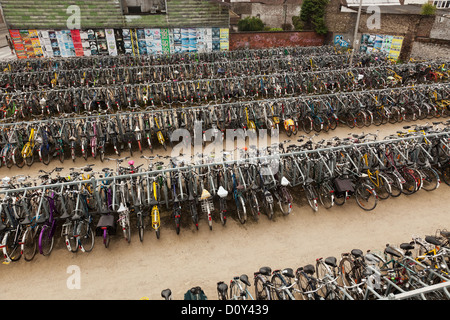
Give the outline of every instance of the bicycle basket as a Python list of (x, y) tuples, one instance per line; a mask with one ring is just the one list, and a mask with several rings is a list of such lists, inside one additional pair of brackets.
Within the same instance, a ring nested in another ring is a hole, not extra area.
[(346, 191), (353, 192), (354, 190), (354, 185), (351, 179), (346, 179), (336, 178), (334, 181), (335, 191), (341, 193)]

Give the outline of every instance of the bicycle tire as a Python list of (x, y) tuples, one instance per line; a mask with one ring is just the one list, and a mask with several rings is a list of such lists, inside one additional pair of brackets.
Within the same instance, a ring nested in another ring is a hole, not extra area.
[(439, 184), (439, 175), (434, 169), (427, 167), (429, 168), (424, 168), (420, 169), (420, 171), (423, 175), (423, 180), (422, 178), (423, 183), (422, 188), (427, 191), (432, 191), (438, 188)]
[(395, 174), (390, 172), (385, 172), (387, 173), (383, 173), (386, 175), (390, 182), (390, 196), (393, 197), (397, 197), (401, 195), (403, 187), (401, 182)]
[(43, 226), (40, 233), (39, 238), (39, 249), (41, 254), (45, 256), (49, 256), (53, 248), (54, 242), (54, 238), (51, 234), (51, 227), (47, 226)]
[(279, 276), (275, 274), (273, 274), (271, 278), (271, 282), (273, 286), (272, 290), (272, 294), (273, 300), (287, 300), (284, 291), (277, 290), (275, 289), (283, 286), (283, 283)]
[(318, 195), (319, 193), (319, 199), (321, 203), (326, 209), (330, 209), (334, 204), (334, 192), (332, 188), (327, 184), (322, 184), (319, 188)]
[(450, 163), (447, 164), (441, 168), (441, 176), (443, 181), (449, 186), (450, 186)]
[(33, 229), (29, 228), (28, 227), (24, 234), (22, 240), (22, 247), (21, 249), (23, 253), (22, 254), (24, 258), (25, 261), (32, 261), (34, 258), (37, 252), (37, 243), (35, 235), (33, 231)]
[(2, 244), (4, 246), (3, 250), (5, 257), (11, 260), (12, 261), (19, 261), (22, 255), (21, 252), (21, 247), (18, 242), (16, 243), (14, 239), (16, 234), (16, 230), (13, 230), (6, 232), (3, 239)]
[(243, 294), (242, 296), (238, 285), (233, 281), (230, 284), (230, 296), (231, 300), (245, 300)]
[(354, 265), (353, 261), (349, 258), (347, 257), (343, 257), (340, 262), (339, 265), (340, 279), (343, 285), (346, 286), (353, 286), (355, 283), (355, 279), (353, 278), (352, 271), (354, 269)]
[(14, 161), (15, 165), (19, 168), (23, 168), (25, 164), (25, 159), (23, 157), (21, 152), (19, 148), (15, 148), (13, 152)]
[(89, 252), (93, 249), (95, 241), (95, 237), (93, 230), (88, 221), (82, 221), (81, 225), (79, 228), (80, 232), (79, 233), (79, 240), (85, 252)]
[[(138, 231), (140, 242), (143, 242), (144, 238), (144, 223), (142, 211), (141, 213), (137, 215), (138, 219)], [(177, 233), (178, 234), (179, 232), (179, 228), (178, 226)], [(179, 222), (178, 225), (179, 227)]]
[(267, 286), (266, 284), (265, 286), (263, 279), (259, 277), (256, 277), (254, 282), (255, 290), (255, 299), (258, 300), (271, 300), (271, 295)]
[(357, 186), (355, 190), (355, 198), (357, 203), (359, 207), (366, 211), (370, 211), (374, 209), (377, 205), (378, 201), (378, 196), (376, 193), (375, 189), (368, 185), (369, 184), (362, 183)]
[(237, 199), (236, 212), (239, 220), (241, 224), (245, 224), (245, 223), (247, 219), (247, 214), (246, 209), (245, 202), (242, 196), (238, 195), (237, 194)]

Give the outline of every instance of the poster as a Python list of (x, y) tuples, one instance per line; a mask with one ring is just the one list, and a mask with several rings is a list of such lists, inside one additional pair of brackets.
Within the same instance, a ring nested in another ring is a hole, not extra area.
[[(189, 28), (155, 29), (144, 28), (146, 29), (109, 29), (67, 30), (9, 30), (18, 59), (41, 57), (66, 57), (100, 55), (109, 55), (114, 56), (122, 54), (144, 55), (149, 54), (155, 55), (185, 52), (207, 52), (223, 50), (229, 50), (229, 28)], [(389, 52), (393, 36), (390, 41), (386, 36), (377, 36), (363, 35), (367, 40), (368, 46), (363, 49), (367, 52), (376, 48)], [(396, 55), (395, 48), (401, 48), (402, 38), (397, 37), (392, 55)]]
[(105, 33), (108, 51), (108, 54), (112, 56), (117, 56), (118, 53), (116, 43), (114, 31), (114, 29), (105, 29)]
[(19, 59), (26, 59), (27, 57), (26, 52), (25, 54), (25, 49), (19, 30), (9, 30), (10, 35), (12, 40), (15, 51), (18, 58)]
[(129, 29), (122, 29), (123, 42), (124, 48), (124, 53), (127, 54), (133, 54), (133, 48), (131, 38), (131, 30)]
[(77, 56), (84, 56), (83, 46), (81, 38), (80, 32), (81, 31), (73, 29), (75, 30), (71, 30), (71, 35), (73, 43), (75, 54)]
[(169, 33), (169, 29), (161, 29), (160, 32), (161, 41), (161, 45), (162, 53), (165, 54), (170, 54), (170, 42)]
[(398, 59), (399, 56), (401, 51), (403, 39), (403, 37), (393, 37), (392, 40), (391, 46), (388, 57), (394, 59)]
[(377, 35), (363, 34), (361, 38), (361, 42), (360, 46), (359, 51), (364, 53), (381, 52), (388, 54), (388, 57), (394, 59), (398, 59), (400, 54), (403, 40), (403, 37), (399, 37), (388, 35)]
[(219, 51), (220, 49), (220, 28), (212, 28), (212, 51)]
[(98, 48), (96, 35), (94, 30), (93, 29), (89, 29), (88, 31), (87, 29), (87, 34), (90, 51), (90, 55), (97, 55), (99, 54), (99, 50)]
[(139, 52), (140, 55), (144, 55), (147, 54), (147, 43), (145, 35), (145, 29), (136, 29), (136, 34), (137, 48)]
[(220, 50), (223, 51), (228, 51), (229, 49), (229, 29), (225, 28), (221, 28), (220, 31)]
[(106, 55), (109, 53), (108, 48), (105, 30), (103, 29), (97, 29), (99, 30), (95, 30), (95, 35), (97, 42), (98, 54), (102, 55)]
[(47, 30), (42, 30), (38, 31), (38, 36), (41, 44), (41, 48), (43, 52), (44, 57), (53, 57), (53, 51), (49, 35), (49, 31)]

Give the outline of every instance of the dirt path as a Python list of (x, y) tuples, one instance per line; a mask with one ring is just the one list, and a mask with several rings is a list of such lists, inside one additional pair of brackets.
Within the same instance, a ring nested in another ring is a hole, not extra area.
[[(339, 258), (340, 254), (354, 248), (382, 250), (386, 243), (398, 244), (410, 241), (412, 235), (433, 234), (437, 228), (450, 228), (449, 204), (447, 200), (450, 188), (442, 183), (439, 188), (432, 192), (421, 191), (412, 195), (381, 201), (373, 212), (362, 212), (353, 200), (342, 207), (334, 207), (327, 211), (322, 206), (316, 214), (309, 208), (304, 200), (296, 203), (293, 211), (288, 217), (276, 216), (272, 222), (263, 215), (258, 222), (250, 221), (243, 225), (231, 218), (225, 227), (216, 222), (210, 232), (205, 219), (201, 219), (199, 231), (194, 230), (187, 219), (179, 236), (171, 226), (163, 226), (160, 240), (156, 239), (154, 232), (147, 230), (143, 244), (139, 242), (138, 235), (134, 234), (130, 244), (125, 243), (120, 236), (114, 237), (108, 249), (104, 248), (98, 238), (92, 253), (71, 253), (66, 250), (61, 238), (56, 237), (56, 247), (49, 258), (38, 254), (32, 262), (21, 261), (7, 265), (0, 263), (0, 299), (139, 299), (143, 297), (159, 300), (161, 289), (172, 288), (174, 299), (183, 299), (183, 295), (190, 287), (200, 285), (210, 299), (217, 299), (216, 282), (221, 281), (229, 282), (232, 277), (246, 272), (250, 279), (261, 266), (269, 266), (274, 269), (288, 267), (295, 268), (308, 264), (314, 264), (316, 258), (334, 255)], [(15, 169), (0, 168), (0, 177), (22, 173), (33, 175), (40, 169), (50, 169), (54, 166), (61, 166), (56, 159), (48, 167), (35, 163), (31, 168)], [(387, 125), (380, 127), (363, 128), (363, 132), (374, 132), (380, 128), (380, 138), (400, 129), (401, 125)], [(358, 129), (339, 128), (334, 132), (320, 135), (326, 138), (336, 135), (347, 136), (348, 132), (360, 132)], [(79, 270), (80, 288), (68, 289), (73, 284), (74, 269)], [(86, 162), (80, 159), (74, 164), (70, 161), (64, 163), (65, 171), (72, 166), (82, 166)], [(107, 165), (96, 161), (96, 169)], [(136, 164), (141, 160), (135, 157)], [(115, 163), (108, 163), (113, 168)]]

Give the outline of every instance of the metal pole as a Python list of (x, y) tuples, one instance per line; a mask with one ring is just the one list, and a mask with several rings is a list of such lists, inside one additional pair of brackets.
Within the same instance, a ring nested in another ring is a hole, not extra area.
[(362, 0), (360, 0), (357, 17), (354, 34), (353, 41), (352, 49), (349, 66), (351, 67), (353, 62), (353, 58), (357, 41), (357, 36), (359, 25), (360, 18), (362, 5)]

